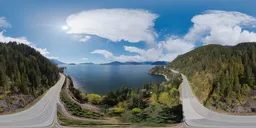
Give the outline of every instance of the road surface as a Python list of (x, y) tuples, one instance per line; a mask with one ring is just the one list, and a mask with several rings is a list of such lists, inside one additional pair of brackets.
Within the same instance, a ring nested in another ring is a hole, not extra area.
[(60, 74), (60, 78), (58, 82), (46, 92), (46, 94), (42, 97), (40, 101), (38, 101), (35, 105), (30, 108), (18, 113), (8, 115), (4, 115), (0, 116), (0, 128), (26, 128), (49, 127), (54, 127), (55, 124), (57, 120), (57, 103), (59, 100), (59, 94), (63, 85), (65, 80), (65, 76), (62, 74)]
[[(207, 128), (205, 127), (218, 128), (222, 127), (229, 128), (255, 128), (256, 126), (256, 116), (244, 116), (228, 115), (214, 112), (203, 106), (199, 101), (193, 94), (188, 82), (187, 77), (182, 74), (183, 81), (182, 84), (182, 94), (183, 110), (184, 120), (186, 125), (192, 127), (198, 127)], [(178, 72), (173, 70), (173, 72)]]

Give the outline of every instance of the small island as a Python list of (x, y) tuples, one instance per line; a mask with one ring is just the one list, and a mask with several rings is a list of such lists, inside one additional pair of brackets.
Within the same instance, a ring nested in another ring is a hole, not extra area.
[(70, 63), (67, 65), (77, 65), (74, 63)]

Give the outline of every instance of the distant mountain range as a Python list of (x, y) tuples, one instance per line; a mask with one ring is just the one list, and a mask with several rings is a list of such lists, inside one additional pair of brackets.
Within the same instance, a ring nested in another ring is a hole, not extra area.
[(123, 62), (116, 61), (112, 62), (103, 64), (100, 65), (166, 65), (169, 63), (165, 61), (161, 61), (149, 62)]
[[(165, 61), (161, 61), (149, 62), (151, 61), (143, 62), (126, 62), (112, 61), (114, 62), (99, 64), (102, 65), (166, 65), (169, 63)], [(55, 59), (49, 59), (51, 63), (52, 62), (54, 64), (58, 65), (63, 64), (68, 64), (66, 63), (65, 63)], [(92, 65), (95, 63), (89, 62), (85, 63), (79, 63), (79, 65)], [(68, 63), (69, 66), (70, 65), (77, 65), (74, 63)]]
[(61, 64), (65, 64), (65, 63), (55, 59), (49, 59), (51, 63), (58, 65)]
[(78, 63), (81, 65), (93, 65), (94, 63), (89, 62), (87, 63)]

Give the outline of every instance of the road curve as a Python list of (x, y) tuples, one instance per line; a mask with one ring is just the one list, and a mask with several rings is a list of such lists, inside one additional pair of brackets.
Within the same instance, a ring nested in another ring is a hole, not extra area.
[[(186, 125), (192, 127), (199, 127), (206, 128), (204, 127), (217, 128), (223, 127), (228, 128), (255, 128), (256, 126), (256, 116), (246, 116), (228, 115), (212, 111), (202, 105), (193, 93), (189, 85), (189, 83), (185, 75), (181, 74), (183, 79), (182, 86), (182, 94), (183, 110), (184, 120)], [(174, 73), (178, 73), (177, 71), (173, 70)]]
[(65, 80), (65, 76), (62, 74), (60, 74), (60, 78), (58, 82), (46, 92), (46, 94), (42, 97), (40, 101), (38, 101), (35, 105), (30, 108), (18, 113), (0, 116), (0, 128), (28, 128), (47, 127), (54, 127), (55, 121), (56, 123), (57, 107), (57, 103), (59, 100), (59, 94), (63, 85)]

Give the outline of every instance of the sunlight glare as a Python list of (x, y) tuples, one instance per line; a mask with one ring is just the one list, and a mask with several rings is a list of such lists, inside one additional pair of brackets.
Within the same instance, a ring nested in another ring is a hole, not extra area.
[(62, 27), (63, 30), (67, 30), (68, 28), (68, 26), (62, 26)]

